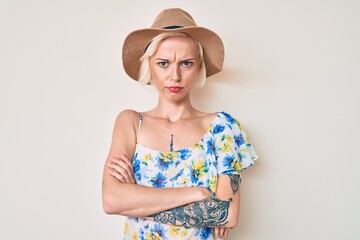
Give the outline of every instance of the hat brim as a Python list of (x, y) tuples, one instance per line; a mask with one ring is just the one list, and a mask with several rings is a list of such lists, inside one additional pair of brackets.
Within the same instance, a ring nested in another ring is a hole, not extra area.
[(122, 57), (124, 70), (131, 78), (137, 81), (139, 79), (140, 63), (140, 59), (143, 54), (146, 47), (153, 38), (158, 35), (165, 32), (175, 32), (184, 33), (194, 38), (202, 45), (204, 52), (204, 59), (206, 70), (206, 78), (221, 71), (222, 69), (224, 58), (224, 46), (220, 37), (214, 32), (206, 28), (195, 26), (194, 27), (190, 27), (171, 29), (159, 29), (149, 28), (137, 30), (130, 33), (126, 38), (123, 45)]

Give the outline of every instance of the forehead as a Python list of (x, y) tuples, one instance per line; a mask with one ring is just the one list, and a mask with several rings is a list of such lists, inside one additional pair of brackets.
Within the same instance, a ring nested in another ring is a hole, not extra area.
[(169, 37), (163, 40), (159, 45), (158, 49), (154, 55), (154, 56), (163, 55), (167, 55), (172, 56), (175, 54), (180, 57), (194, 57), (199, 55), (199, 47), (195, 40), (189, 37), (185, 37), (180, 36), (182, 37)]

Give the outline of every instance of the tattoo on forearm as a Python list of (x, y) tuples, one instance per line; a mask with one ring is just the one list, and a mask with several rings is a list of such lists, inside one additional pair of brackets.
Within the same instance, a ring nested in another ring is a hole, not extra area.
[(234, 196), (237, 191), (238, 191), (240, 179), (240, 175), (228, 175), (230, 179), (230, 183), (233, 193)]
[(232, 202), (231, 198), (227, 201), (221, 200), (215, 197), (211, 197), (203, 200), (186, 205), (178, 207), (150, 216), (154, 221), (159, 222), (166, 224), (176, 225), (180, 226), (201, 227), (212, 227), (225, 225), (228, 221), (229, 208), (230, 202)]

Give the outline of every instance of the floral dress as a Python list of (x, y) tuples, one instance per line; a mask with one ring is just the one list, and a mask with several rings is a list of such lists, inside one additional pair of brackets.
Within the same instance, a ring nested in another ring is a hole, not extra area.
[[(137, 184), (143, 186), (159, 188), (168, 188), (202, 186), (209, 189), (215, 195), (217, 183), (217, 176), (224, 175), (236, 174), (241, 176), (241, 172), (252, 165), (258, 157), (247, 136), (238, 120), (225, 112), (220, 112), (216, 116), (203, 136), (198, 143), (190, 147), (170, 152), (157, 151), (139, 144), (137, 144), (133, 160), (134, 171)], [(213, 232), (213, 228), (201, 228), (174, 226), (155, 222), (150, 220), (139, 218), (127, 217), (125, 222), (124, 239), (160, 240), (181, 239), (191, 239), (208, 240), (215, 239)]]

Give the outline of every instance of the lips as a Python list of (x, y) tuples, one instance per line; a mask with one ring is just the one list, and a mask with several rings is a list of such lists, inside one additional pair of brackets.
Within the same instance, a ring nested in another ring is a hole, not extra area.
[(168, 88), (170, 92), (176, 93), (180, 92), (183, 88), (184, 87), (174, 86), (170, 86), (172, 87), (167, 87), (167, 90)]

